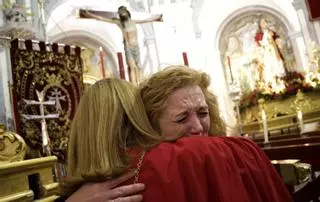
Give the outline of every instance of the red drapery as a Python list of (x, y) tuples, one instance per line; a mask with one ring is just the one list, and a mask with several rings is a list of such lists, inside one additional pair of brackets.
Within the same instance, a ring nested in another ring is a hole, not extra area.
[(320, 1), (318, 0), (306, 0), (306, 4), (309, 11), (309, 16), (311, 20), (320, 20)]
[(41, 115), (39, 105), (27, 105), (24, 100), (30, 100), (39, 101), (37, 95), (36, 91), (44, 92), (44, 101), (54, 100), (56, 104), (44, 107), (44, 114), (50, 114), (59, 113), (59, 118), (49, 119), (46, 120), (47, 129), (50, 140), (50, 145), (53, 155), (56, 155), (61, 162), (66, 161), (66, 154), (68, 139), (68, 132), (78, 104), (83, 91), (83, 82), (82, 73), (83, 69), (82, 60), (80, 56), (81, 50), (79, 47), (73, 47), (66, 45), (62, 47), (57, 44), (48, 45), (44, 42), (33, 42), (29, 40), (22, 42), (16, 39), (11, 42), (11, 58), (13, 82), (13, 96), (14, 114), (17, 132), (25, 139), (32, 152), (28, 158), (35, 158), (41, 156), (41, 139), (41, 127), (40, 120), (27, 120), (21, 114), (30, 115)]

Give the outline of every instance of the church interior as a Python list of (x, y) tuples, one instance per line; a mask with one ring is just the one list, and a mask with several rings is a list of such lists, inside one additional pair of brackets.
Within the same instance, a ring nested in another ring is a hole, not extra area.
[[(184, 65), (190, 68), (207, 73), (211, 79), (210, 89), (217, 97), (221, 116), (226, 123), (227, 136), (242, 136), (254, 140), (268, 156), (284, 181), (291, 194), (296, 196), (297, 201), (320, 201), (320, 0), (225, 0), (221, 2), (206, 0), (13, 0), (0, 0), (0, 197), (0, 201), (54, 201), (59, 195), (59, 183), (66, 177), (67, 161), (68, 133), (80, 99), (84, 91), (97, 81), (110, 77), (121, 78), (136, 84), (170, 65)], [(135, 38), (126, 34), (125, 26), (114, 21), (118, 14), (120, 6), (125, 6), (131, 14), (131, 19), (137, 20), (137, 25), (127, 25), (134, 30)], [(136, 44), (132, 49), (131, 43)]]

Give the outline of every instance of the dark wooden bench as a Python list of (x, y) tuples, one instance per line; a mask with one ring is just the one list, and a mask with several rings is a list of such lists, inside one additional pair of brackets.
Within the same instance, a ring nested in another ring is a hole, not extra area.
[[(320, 171), (320, 131), (314, 131), (301, 135), (296, 133), (292, 134), (279, 134), (269, 138), (270, 142), (265, 145), (262, 138), (258, 138), (254, 140), (263, 150), (270, 159), (271, 160), (298, 159), (302, 162), (307, 163), (312, 165), (312, 172), (314, 173)], [(318, 177), (312, 174), (312, 181), (298, 191), (294, 192), (294, 186), (288, 186), (288, 188), (291, 192), (295, 202), (300, 202), (319, 201), (320, 193), (320, 176)]]

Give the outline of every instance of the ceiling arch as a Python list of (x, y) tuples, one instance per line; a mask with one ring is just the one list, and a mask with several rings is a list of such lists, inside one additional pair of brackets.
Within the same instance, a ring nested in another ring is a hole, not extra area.
[(269, 13), (274, 16), (278, 18), (285, 26), (287, 30), (288, 33), (291, 33), (295, 31), (295, 28), (293, 24), (281, 13), (279, 11), (267, 6), (261, 5), (254, 5), (252, 6), (248, 6), (238, 9), (229, 15), (220, 25), (217, 31), (216, 44), (215, 42), (218, 51), (219, 50), (221, 35), (226, 27), (227, 26), (234, 20), (240, 16), (241, 16), (249, 12), (255, 11), (258, 12), (264, 12)]

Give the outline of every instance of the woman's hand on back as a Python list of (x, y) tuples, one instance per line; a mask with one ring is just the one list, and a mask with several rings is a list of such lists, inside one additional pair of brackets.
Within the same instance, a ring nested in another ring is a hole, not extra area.
[(92, 183), (83, 185), (83, 186), (69, 197), (66, 201), (69, 202), (77, 202), (81, 201), (90, 202), (141, 202), (143, 199), (142, 195), (137, 193), (145, 189), (145, 185), (140, 183), (128, 185), (117, 187), (119, 184), (123, 183), (128, 180), (134, 176), (133, 172), (124, 175), (118, 178), (104, 182), (98, 183)]

